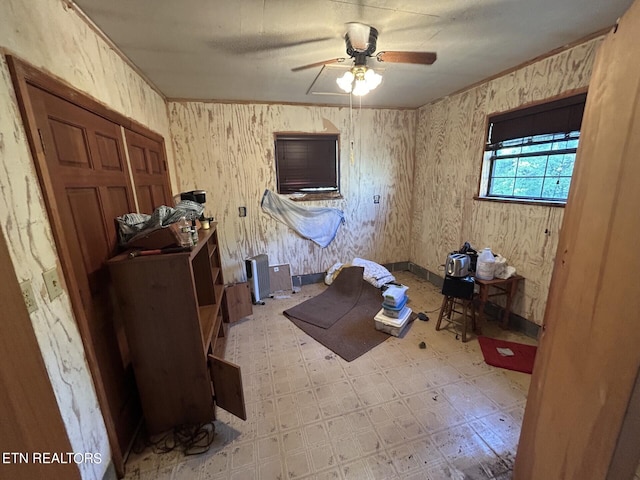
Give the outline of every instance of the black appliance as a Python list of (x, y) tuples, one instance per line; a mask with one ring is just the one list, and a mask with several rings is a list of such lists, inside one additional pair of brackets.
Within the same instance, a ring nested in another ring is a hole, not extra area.
[(180, 200), (187, 200), (194, 201), (203, 205), (206, 201), (206, 191), (202, 190), (191, 190), (193, 191), (184, 192), (180, 193)]
[(474, 290), (474, 280), (473, 276), (457, 277), (450, 276), (446, 275), (444, 280), (441, 293), (446, 296), (470, 300), (473, 298)]
[[(195, 202), (203, 205), (206, 201), (206, 191), (202, 190), (191, 190), (193, 191), (184, 192), (180, 193), (180, 200), (187, 200)], [(206, 220), (212, 220), (212, 219), (204, 216), (204, 210), (198, 219), (202, 222)], [(194, 224), (195, 226), (195, 219)]]

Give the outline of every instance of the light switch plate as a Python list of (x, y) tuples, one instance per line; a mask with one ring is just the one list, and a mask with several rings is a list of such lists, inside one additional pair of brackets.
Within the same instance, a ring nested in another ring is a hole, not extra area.
[(56, 298), (62, 294), (62, 286), (59, 277), (57, 268), (54, 268), (47, 271), (43, 272), (43, 276), (50, 300), (52, 300)]
[(38, 307), (36, 303), (34, 294), (30, 279), (20, 283), (20, 286), (27, 309), (30, 314), (38, 310)]

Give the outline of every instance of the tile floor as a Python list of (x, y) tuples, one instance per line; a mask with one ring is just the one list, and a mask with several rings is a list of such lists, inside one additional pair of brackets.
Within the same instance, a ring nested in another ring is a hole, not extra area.
[[(477, 341), (473, 335), (467, 343), (456, 340), (454, 331), (434, 331), (442, 296), (438, 288), (408, 272), (394, 272), (396, 279), (409, 287), (410, 305), (415, 312), (429, 312), (429, 322), (415, 321), (403, 338), (392, 337), (356, 360), (348, 363), (305, 334), (282, 315), (282, 311), (319, 293), (326, 287), (322, 284), (303, 286), (300, 293), (268, 299), (265, 306), (254, 306), (254, 315), (231, 326), (225, 358), (241, 366), (248, 419), (243, 421), (218, 408), (215, 424), (216, 434), (208, 453), (185, 457), (180, 451), (156, 455), (149, 449), (129, 456), (126, 480), (303, 479), (416, 479), (505, 480), (510, 479), (531, 375), (499, 369), (485, 364)], [(536, 341), (519, 333), (501, 331), (495, 322), (489, 322), (484, 329), (486, 335), (532, 344)], [(428, 345), (426, 349), (418, 348), (422, 340)]]

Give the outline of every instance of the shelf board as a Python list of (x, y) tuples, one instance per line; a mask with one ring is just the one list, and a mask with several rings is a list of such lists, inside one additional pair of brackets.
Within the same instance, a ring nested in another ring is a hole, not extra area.
[(211, 349), (217, 356), (224, 355), (224, 353), (226, 342), (226, 336), (228, 334), (223, 331), (221, 333), (221, 329), (224, 329), (225, 324), (223, 322), (222, 314), (218, 314), (214, 323), (214, 330), (212, 338), (210, 343)]
[(213, 267), (212, 266), (211, 271), (212, 282), (214, 285), (218, 283), (217, 281), (220, 275), (220, 273), (221, 269), (218, 267)]
[(213, 257), (218, 247), (219, 246), (215, 243), (209, 243), (209, 249), (210, 247), (209, 256), (212, 257)]
[(224, 292), (225, 286), (222, 284), (214, 284), (214, 288), (216, 305), (221, 305), (222, 299)]
[(201, 325), (201, 330), (203, 342), (204, 351), (207, 352), (207, 347), (211, 341), (213, 335), (215, 330), (215, 326), (217, 314), (219, 310), (216, 305), (206, 305), (199, 308), (200, 319)]

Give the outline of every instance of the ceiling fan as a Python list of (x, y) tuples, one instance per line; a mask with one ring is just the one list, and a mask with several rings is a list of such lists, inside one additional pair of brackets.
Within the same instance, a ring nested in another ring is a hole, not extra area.
[[(431, 65), (436, 61), (438, 55), (434, 52), (388, 51), (382, 51), (374, 55), (377, 45), (378, 32), (376, 28), (359, 22), (351, 22), (347, 24), (347, 31), (344, 37), (346, 45), (346, 52), (354, 61), (353, 67), (342, 77), (336, 80), (340, 88), (346, 92), (359, 96), (363, 95), (374, 89), (380, 84), (382, 77), (367, 66), (367, 59), (373, 57), (379, 62)], [(342, 57), (309, 64), (291, 69), (295, 72), (315, 67), (345, 62), (346, 58)]]

